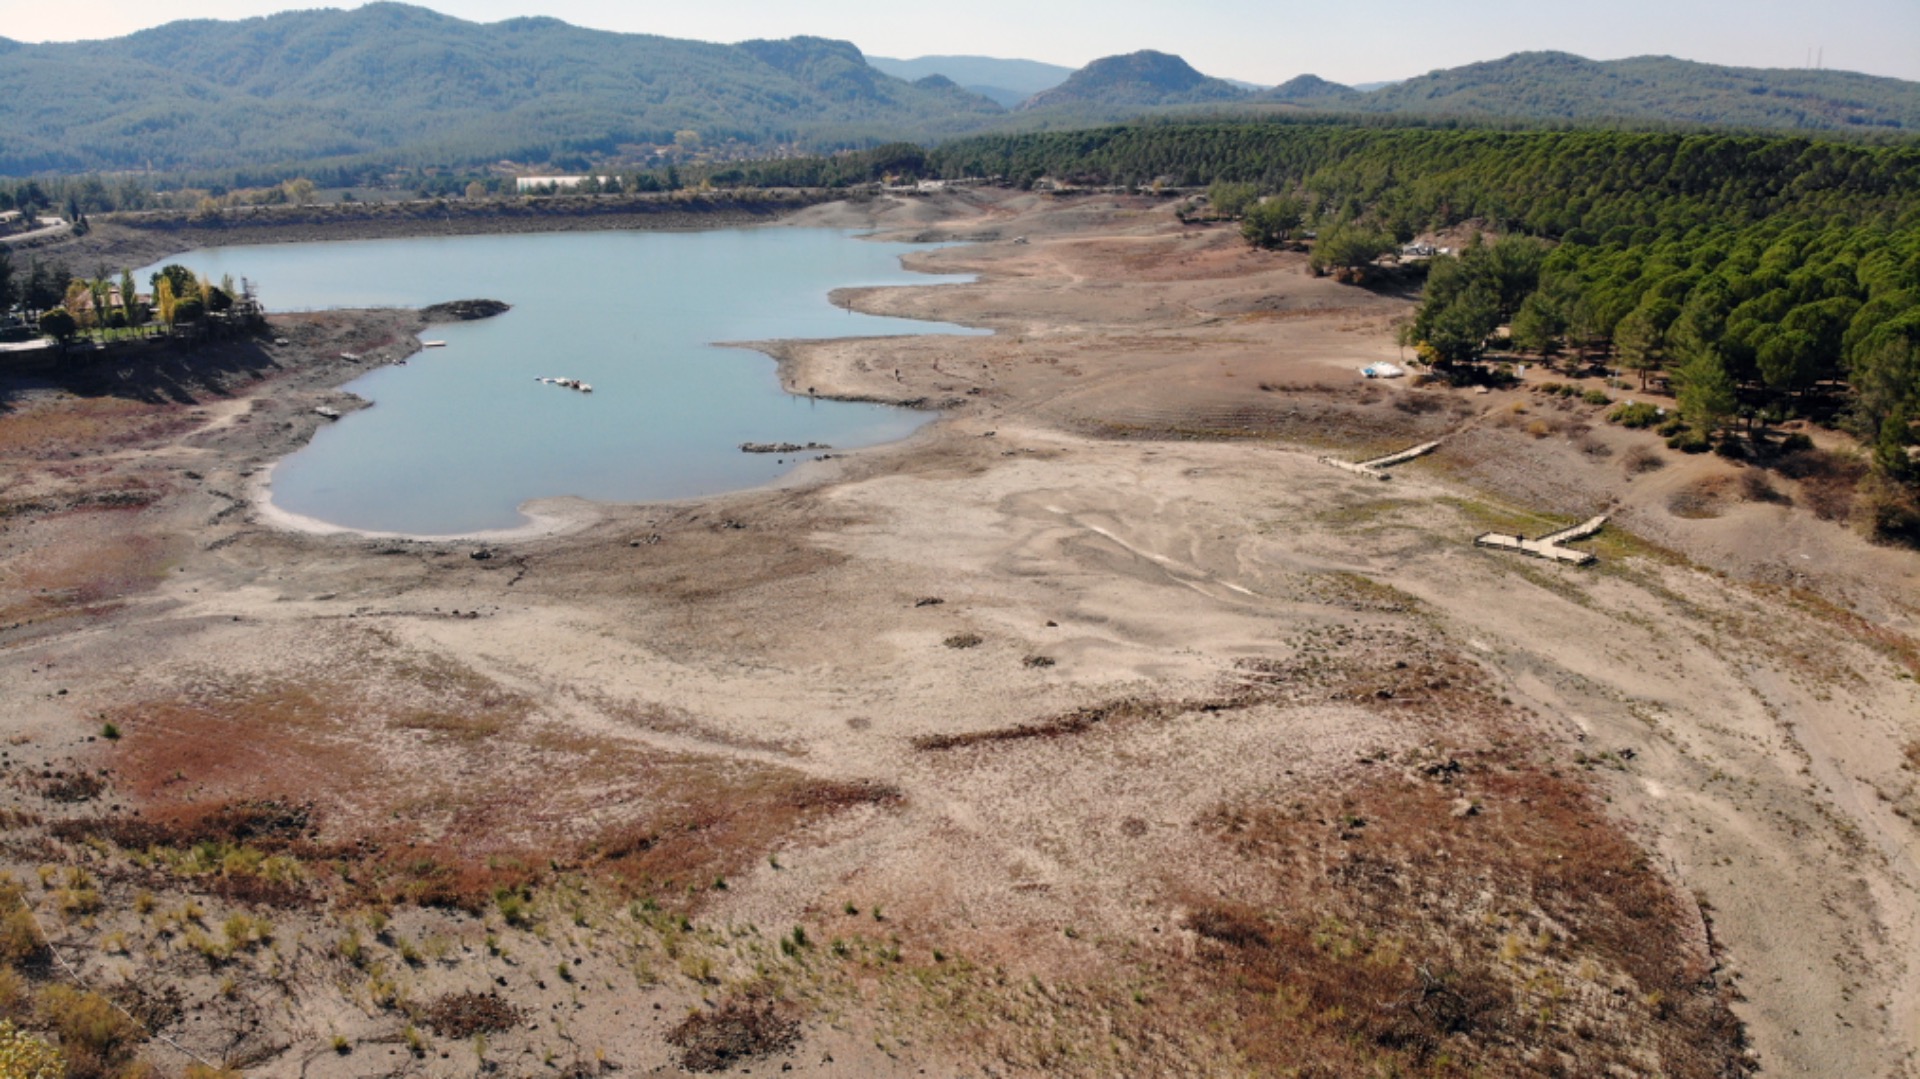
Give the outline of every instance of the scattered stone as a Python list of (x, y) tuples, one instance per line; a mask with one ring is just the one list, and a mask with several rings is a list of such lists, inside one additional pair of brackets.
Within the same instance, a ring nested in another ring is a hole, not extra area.
[(787, 454), (808, 451), (832, 449), (830, 445), (817, 442), (802, 444), (789, 442), (767, 443), (746, 442), (739, 445), (741, 452), (753, 454)]
[(1453, 800), (1450, 815), (1454, 818), (1464, 818), (1478, 815), (1480, 811), (1478, 804), (1469, 799), (1463, 797)]
[(490, 550), (483, 548), (473, 550), (469, 555), (470, 559), (477, 561), (485, 561), (493, 558), (493, 554)]

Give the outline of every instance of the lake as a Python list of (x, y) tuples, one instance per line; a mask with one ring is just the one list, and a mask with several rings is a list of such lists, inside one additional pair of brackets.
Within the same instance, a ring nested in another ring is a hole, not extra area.
[[(844, 450), (900, 439), (929, 420), (927, 414), (883, 406), (809, 399), (782, 391), (773, 360), (752, 350), (717, 347), (713, 342), (983, 332), (953, 325), (853, 314), (828, 303), (832, 288), (966, 280), (908, 273), (898, 259), (918, 245), (867, 241), (843, 230), (767, 228), (700, 232), (600, 232), (336, 242), (204, 249), (171, 259), (204, 276), (251, 279), (268, 311), (428, 304), (472, 297), (505, 300), (513, 310), (489, 320), (433, 326), (424, 336), (447, 343), (356, 379), (345, 388), (377, 405), (348, 415), (275, 466), (270, 500), (285, 511), (356, 530), (438, 536), (510, 528), (527, 523), (518, 507), (529, 499), (569, 495), (604, 501), (655, 501), (711, 494), (767, 484), (795, 466), (793, 455), (742, 454), (741, 442), (820, 442)], [(536, 381), (541, 377), (578, 378), (594, 388), (589, 395)], [(136, 273), (143, 283), (157, 266)]]

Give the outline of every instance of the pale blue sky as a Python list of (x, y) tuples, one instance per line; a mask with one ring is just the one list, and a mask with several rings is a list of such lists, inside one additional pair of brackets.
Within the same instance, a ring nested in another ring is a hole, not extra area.
[[(690, 2), (582, 0), (428, 0), (424, 6), (483, 23), (528, 14), (550, 15), (578, 25), (713, 41), (812, 34), (851, 40), (869, 54), (898, 57), (957, 53), (1029, 58), (1075, 67), (1101, 56), (1150, 47), (1180, 54), (1208, 74), (1273, 84), (1308, 71), (1343, 83), (1398, 78), (1531, 49), (1559, 49), (1601, 59), (1658, 53), (1707, 62), (1762, 67), (1804, 67), (1810, 51), (1824, 48), (1825, 66), (1920, 81), (1920, 0), (1183, 0), (811, 0), (709, 0)], [(0, 0), (0, 36), (29, 41), (111, 37), (180, 17), (240, 18), (300, 6), (283, 0), (91, 0), (81, 5), (48, 4), (37, 0)]]

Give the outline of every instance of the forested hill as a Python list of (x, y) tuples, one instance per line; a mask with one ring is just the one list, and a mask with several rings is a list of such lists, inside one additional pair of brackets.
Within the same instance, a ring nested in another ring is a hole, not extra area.
[(1035, 96), (1021, 107), (1030, 110), (1057, 108), (1115, 110), (1138, 110), (1147, 107), (1240, 101), (1248, 96), (1248, 92), (1226, 81), (1201, 74), (1180, 57), (1147, 49), (1130, 54), (1097, 59), (1072, 75), (1062, 84)]
[(924, 145), (979, 131), (1083, 127), (1164, 112), (1389, 114), (1526, 123), (1606, 122), (1920, 132), (1920, 84), (1839, 72), (1733, 69), (1655, 58), (1598, 63), (1561, 53), (1534, 53), (1432, 74), (1368, 94), (1305, 76), (1260, 94), (1200, 73), (1179, 57), (1149, 50), (1095, 61), (1011, 111), (963, 86), (972, 70), (909, 81), (876, 69), (851, 43), (809, 37), (722, 45), (578, 28), (547, 17), (478, 24), (398, 3), (374, 3), (351, 11), (312, 10), (237, 21), (187, 20), (105, 42), (0, 44), (0, 175), (155, 170), (295, 175), (328, 168), (463, 167), (509, 159), (575, 170), (644, 163), (652, 146), (726, 147), (755, 154), (791, 146), (819, 152), (909, 140)]
[(1585, 121), (1631, 121), (1731, 127), (1819, 129), (1868, 128), (1920, 130), (1920, 84), (1844, 71), (1723, 67), (1664, 57), (1645, 57), (1601, 62), (1561, 52), (1531, 52), (1428, 74), (1340, 103), (1345, 107), (1371, 112), (1468, 118)]
[(376, 3), (352, 11), (314, 10), (236, 21), (188, 20), (108, 41), (30, 45), (0, 42), (0, 175), (131, 168), (190, 169), (354, 159), (437, 165), (615, 151), (622, 144), (671, 144), (677, 132), (694, 131), (706, 144), (796, 142), (821, 148), (892, 138), (929, 139), (978, 128), (1001, 112), (999, 105), (952, 85), (910, 83), (872, 69), (852, 44), (815, 38), (731, 46), (582, 29), (543, 17), (480, 25), (402, 4)]

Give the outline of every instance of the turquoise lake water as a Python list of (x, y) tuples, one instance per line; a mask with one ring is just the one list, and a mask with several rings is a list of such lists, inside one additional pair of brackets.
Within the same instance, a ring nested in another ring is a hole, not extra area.
[[(822, 442), (842, 450), (897, 440), (929, 420), (928, 414), (881, 406), (815, 400), (783, 392), (772, 359), (751, 350), (716, 347), (712, 342), (981, 332), (953, 325), (851, 314), (827, 301), (832, 288), (967, 280), (908, 273), (898, 259), (916, 245), (872, 242), (840, 230), (774, 228), (683, 233), (611, 232), (405, 239), (203, 249), (172, 259), (204, 276), (250, 278), (269, 312), (367, 306), (420, 306), (462, 298), (498, 298), (514, 309), (493, 319), (432, 327), (422, 336), (447, 343), (351, 381), (345, 388), (377, 404), (321, 429), (309, 445), (280, 462), (272, 477), (272, 502), (286, 511), (359, 530), (439, 536), (525, 524), (517, 506), (530, 499), (568, 495), (607, 501), (653, 501), (711, 494), (765, 484), (793, 468), (795, 458), (740, 453), (740, 442)], [(590, 395), (536, 382), (541, 377), (579, 378), (594, 387)]]

